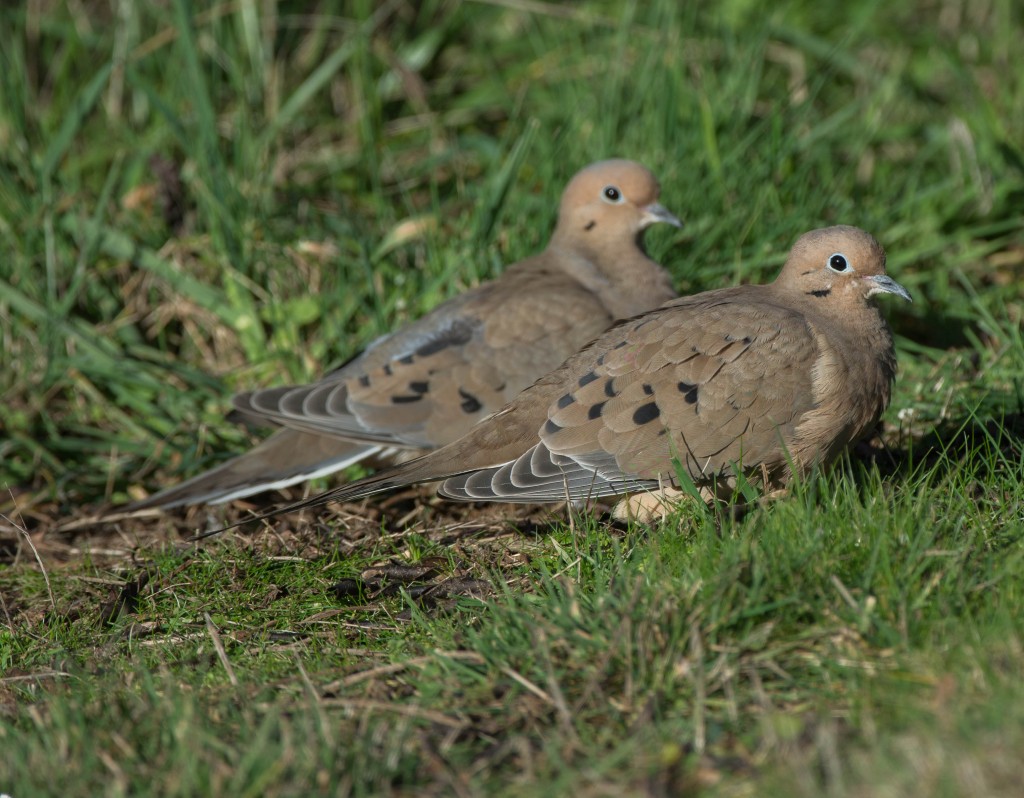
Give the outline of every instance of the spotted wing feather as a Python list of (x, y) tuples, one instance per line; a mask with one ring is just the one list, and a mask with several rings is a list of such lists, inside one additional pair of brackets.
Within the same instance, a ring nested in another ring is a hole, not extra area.
[(547, 420), (539, 430), (540, 443), (512, 462), (477, 473), (449, 478), (442, 488), (443, 495), (537, 502), (565, 496), (575, 499), (623, 493), (678, 482), (672, 463), (677, 460), (698, 485), (730, 473), (733, 466), (774, 472), (786, 466), (790, 446), (799, 449), (795, 426), (814, 405), (812, 367), (818, 357), (819, 341), (799, 313), (761, 301), (731, 302), (729, 292), (719, 292), (713, 302), (681, 300), (641, 319), (622, 324), (590, 347), (574, 373), (564, 373), (564, 392), (548, 406)]
[[(505, 285), (501, 293), (485, 289), (462, 296), (394, 336), (385, 339), (345, 367), (308, 386), (276, 388), (237, 395), (235, 405), (245, 416), (306, 432), (342, 437), (355, 441), (410, 448), (432, 448), (458, 437), (481, 419), (500, 408), (537, 376), (558, 367), (565, 352), (579, 348), (610, 325), (612, 318), (591, 295), (581, 293), (578, 286), (562, 274), (529, 274), (530, 291), (509, 290)], [(541, 346), (543, 340), (557, 341), (557, 345)]]

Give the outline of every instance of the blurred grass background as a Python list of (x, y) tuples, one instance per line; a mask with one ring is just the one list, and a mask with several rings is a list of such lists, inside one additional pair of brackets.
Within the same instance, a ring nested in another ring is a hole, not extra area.
[[(535, 0), (350, 2), (37, 0), (0, 7), (0, 498), (6, 526), (0, 544), (0, 746), (0, 793), (21, 794), (310, 794), (433, 794), (1016, 795), (1021, 784), (1024, 383), (1024, 75), (1018, 64), (1024, 9), (1012, 0), (625, 2), (544, 3)], [(614, 155), (642, 160), (662, 178), (664, 203), (688, 223), (684, 231), (653, 229), (647, 241), (684, 293), (773, 277), (794, 238), (811, 227), (841, 222), (869, 228), (889, 250), (889, 271), (914, 294), (914, 305), (885, 304), (897, 337), (901, 370), (876, 465), (851, 463), (742, 523), (685, 515), (651, 534), (559, 525), (485, 555), (401, 532), (353, 549), (336, 529), (301, 551), (258, 535), (182, 554), (169, 523), (156, 542), (120, 528), (106, 537), (47, 534), (47, 527), (195, 472), (245, 444), (246, 434), (222, 420), (234, 390), (314, 377), (382, 334), (544, 245), (564, 182), (585, 163)], [(333, 583), (389, 558), (510, 583), (494, 600), (430, 614), (400, 590), (374, 610), (324, 597)], [(221, 627), (233, 673), (211, 648)]]

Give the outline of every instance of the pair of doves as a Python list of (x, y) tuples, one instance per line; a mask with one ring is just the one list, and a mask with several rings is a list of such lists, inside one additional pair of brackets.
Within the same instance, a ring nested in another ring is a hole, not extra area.
[[(404, 462), (286, 509), (353, 499), (415, 483), (441, 481), (440, 494), (453, 499), (535, 503), (626, 496), (615, 515), (645, 518), (680, 493), (683, 471), (701, 491), (721, 495), (736, 485), (736, 472), (768, 489), (782, 488), (794, 476), (833, 461), (846, 446), (871, 432), (888, 404), (897, 365), (891, 333), (871, 297), (884, 292), (910, 300), (909, 292), (885, 274), (885, 251), (869, 233), (854, 227), (836, 226), (812, 231), (797, 239), (777, 279), (771, 284), (736, 286), (677, 299), (667, 272), (643, 252), (642, 233), (655, 222), (682, 223), (658, 202), (660, 185), (647, 168), (627, 160), (592, 163), (574, 176), (562, 196), (556, 228), (544, 252), (508, 267), (501, 276), (443, 303), (421, 319), (374, 343), (358, 357), (312, 384), (255, 391), (233, 397), (234, 408), (250, 420), (279, 428), (265, 442), (203, 474), (132, 505), (130, 509), (224, 502), (331, 473), (363, 460)], [(429, 453), (408, 461), (409, 451)]]

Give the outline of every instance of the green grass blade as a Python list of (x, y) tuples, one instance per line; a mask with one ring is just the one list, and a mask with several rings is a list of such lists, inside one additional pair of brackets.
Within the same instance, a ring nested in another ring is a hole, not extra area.
[(40, 182), (45, 184), (51, 179), (59, 164), (66, 154), (80, 131), (87, 116), (91, 113), (108, 82), (113, 65), (108, 62), (94, 75), (77, 96), (65, 116), (57, 132), (49, 142), (40, 165)]

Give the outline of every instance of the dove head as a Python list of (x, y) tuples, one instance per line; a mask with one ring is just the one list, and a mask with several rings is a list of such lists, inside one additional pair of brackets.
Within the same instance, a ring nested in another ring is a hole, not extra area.
[(663, 222), (682, 228), (681, 221), (659, 203), (660, 185), (652, 173), (641, 164), (629, 160), (615, 159), (591, 164), (577, 173), (566, 187), (561, 200), (556, 236), (567, 236), (578, 241), (591, 241), (595, 244), (625, 239), (631, 243), (639, 238), (646, 228), (658, 222)]
[(875, 295), (883, 293), (894, 294), (908, 301), (913, 301), (908, 291), (885, 273), (886, 258), (884, 249), (872, 235), (858, 228), (850, 226), (833, 226), (812, 231), (801, 236), (794, 245), (776, 282), (777, 286), (788, 291), (797, 291), (809, 297), (830, 302), (863, 302)]

